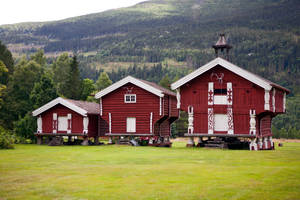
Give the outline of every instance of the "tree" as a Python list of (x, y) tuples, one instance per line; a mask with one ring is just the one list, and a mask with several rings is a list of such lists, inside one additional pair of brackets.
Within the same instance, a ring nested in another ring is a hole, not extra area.
[(30, 100), (33, 106), (33, 109), (36, 109), (45, 104), (58, 97), (58, 95), (55, 87), (52, 80), (48, 76), (44, 75), (43, 74), (40, 81), (34, 84), (34, 86), (30, 94)]
[(52, 65), (53, 79), (55, 85), (59, 94), (64, 96), (64, 94), (68, 93), (69, 88), (67, 86), (67, 81), (69, 76), (71, 60), (68, 55), (67, 53), (64, 53), (60, 55)]
[(1, 105), (3, 101), (2, 97), (5, 89), (6, 89), (6, 85), (5, 84), (6, 80), (2, 79), (2, 77), (6, 76), (4, 75), (8, 73), (8, 70), (3, 62), (0, 59), (0, 107), (1, 109)]
[(0, 113), (0, 117), (5, 128), (12, 129), (13, 125), (13, 122), (25, 116), (25, 114), (33, 109), (33, 107), (30, 101), (30, 94), (36, 82), (38, 82), (43, 73), (43, 69), (39, 64), (32, 60), (27, 61), (24, 57), (16, 66), (14, 71), (9, 82), (8, 83), (6, 91), (3, 97), (4, 104), (1, 108)]
[(1, 77), (3, 84), (5, 84), (6, 85), (8, 81), (8, 76), (12, 74), (14, 69), (14, 61), (11, 53), (4, 44), (1, 43), (1, 40), (0, 43), (0, 59), (6, 67), (8, 71), (8, 73), (2, 74)]
[(81, 95), (81, 84), (80, 73), (78, 67), (77, 57), (75, 56), (74, 56), (70, 65), (70, 67), (67, 80), (65, 84), (65, 89), (63, 95), (68, 98), (73, 99), (80, 99)]
[(96, 82), (96, 89), (100, 91), (101, 90), (107, 87), (112, 84), (112, 82), (106, 72), (102, 72), (99, 77), (97, 81)]
[(94, 81), (90, 79), (87, 78), (82, 81), (82, 85), (81, 100), (85, 100), (84, 101), (88, 99), (88, 98), (95, 90), (95, 88)]
[(160, 80), (159, 85), (160, 85), (165, 88), (170, 89), (170, 83), (171, 85), (170, 80), (168, 76), (169, 75), (166, 75)]

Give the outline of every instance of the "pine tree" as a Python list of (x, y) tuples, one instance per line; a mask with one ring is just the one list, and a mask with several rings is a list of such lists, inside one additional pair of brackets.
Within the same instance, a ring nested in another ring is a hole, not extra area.
[(79, 63), (78, 63), (76, 55), (74, 57), (73, 55), (72, 61), (70, 65), (70, 69), (67, 81), (66, 80), (65, 91), (64, 89), (65, 93), (63, 95), (68, 98), (75, 99), (79, 100), (81, 96), (81, 82), (79, 69), (78, 67)]
[(97, 90), (101, 90), (107, 87), (112, 84), (112, 82), (106, 72), (102, 72), (99, 77), (96, 83), (96, 88)]

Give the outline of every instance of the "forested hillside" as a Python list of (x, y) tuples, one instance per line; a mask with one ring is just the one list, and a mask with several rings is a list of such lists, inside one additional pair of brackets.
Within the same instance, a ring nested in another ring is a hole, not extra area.
[(169, 0), (150, 0), (132, 7), (113, 10), (100, 13), (71, 18), (65, 20), (41, 23), (28, 23), (0, 26), (0, 39), (12, 52), (17, 62), (22, 54), (29, 55), (39, 49), (43, 49), (49, 65), (59, 61), (55, 58), (63, 52), (76, 53), (82, 78), (92, 78), (95, 82), (101, 71), (106, 71), (112, 80), (115, 81), (129, 74), (152, 81), (158, 82), (162, 81), (166, 85), (215, 57), (211, 46), (218, 38), (218, 33), (226, 33), (228, 41), (233, 47), (230, 56), (230, 61), (244, 68), (291, 89), (291, 93), (288, 98), (288, 115), (277, 117), (274, 121), (274, 132), (279, 135), (289, 131), (300, 135), (300, 104), (299, 100), (300, 96), (300, 2), (296, 0)]

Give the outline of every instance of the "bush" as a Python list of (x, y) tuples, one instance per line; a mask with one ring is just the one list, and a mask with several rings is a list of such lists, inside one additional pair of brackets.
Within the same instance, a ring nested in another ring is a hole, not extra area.
[(14, 139), (12, 133), (6, 130), (2, 127), (0, 125), (0, 149), (11, 149), (15, 148), (13, 147)]
[(29, 113), (27, 113), (24, 118), (19, 119), (18, 121), (14, 123), (15, 129), (14, 127), (14, 131), (18, 137), (16, 138), (21, 140), (21, 141), (17, 143), (28, 143), (23, 141), (22, 140), (26, 139), (30, 139), (31, 141), (35, 141), (35, 138), (34, 133), (36, 130), (36, 119)]

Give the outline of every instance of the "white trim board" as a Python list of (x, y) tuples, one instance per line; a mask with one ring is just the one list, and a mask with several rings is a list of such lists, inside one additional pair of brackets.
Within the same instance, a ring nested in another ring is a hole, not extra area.
[(119, 88), (128, 83), (131, 83), (143, 89), (160, 97), (162, 97), (164, 96), (163, 91), (157, 89), (152, 86), (145, 83), (133, 77), (129, 76), (128, 76), (113, 84), (99, 92), (95, 95), (95, 98), (98, 99), (106, 95)]
[(33, 111), (32, 114), (34, 116), (36, 116), (42, 113), (59, 104), (60, 104), (76, 112), (81, 115), (85, 116), (87, 115), (87, 111), (75, 105), (64, 99), (60, 97), (59, 97), (55, 99), (41, 107)]
[(219, 65), (232, 72), (261, 87), (267, 90), (271, 90), (272, 87), (270, 83), (262, 78), (251, 73), (219, 57), (218, 57), (191, 73), (175, 82), (176, 83), (171, 84), (171, 89), (174, 90), (181, 87), (183, 85), (211, 69), (218, 65)]

